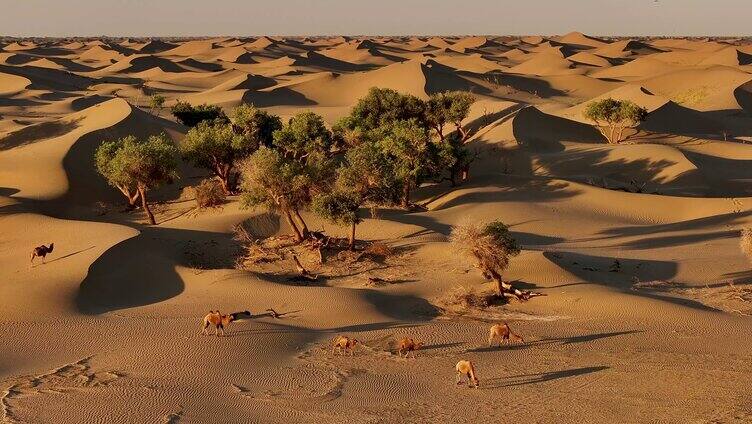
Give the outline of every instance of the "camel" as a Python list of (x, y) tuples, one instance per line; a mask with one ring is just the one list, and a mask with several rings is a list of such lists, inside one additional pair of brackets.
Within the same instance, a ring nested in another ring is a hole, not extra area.
[(456, 369), (457, 375), (456, 384), (462, 384), (462, 380), (463, 376), (466, 376), (468, 381), (468, 386), (478, 388), (479, 382), (475, 370), (474, 365), (471, 361), (465, 360), (460, 360), (456, 365)]
[(207, 335), (207, 328), (211, 325), (215, 325), (215, 331), (214, 335), (219, 336), (221, 330), (221, 335), (225, 335), (225, 331), (224, 328), (232, 322), (237, 320), (239, 315), (243, 314), (246, 315), (250, 315), (249, 311), (238, 312), (226, 315), (222, 315), (219, 310), (215, 311), (211, 311), (203, 318), (201, 335)]
[(421, 342), (415, 342), (415, 339), (405, 337), (398, 344), (397, 354), (401, 357), (404, 352), (406, 358), (412, 351), (415, 357), (415, 351), (421, 349), (425, 343)]
[(493, 343), (494, 339), (499, 338), (499, 347), (501, 347), (503, 343), (510, 343), (510, 337), (516, 341), (519, 341), (524, 344), (524, 338), (512, 332), (509, 326), (506, 322), (502, 322), (504, 323), (494, 325), (490, 328), (488, 342), (489, 347), (491, 347)]
[(346, 354), (348, 352), (352, 355), (354, 355), (354, 350), (355, 346), (359, 343), (357, 339), (351, 338), (347, 336), (339, 336), (334, 340), (332, 354), (334, 354), (338, 351), (341, 353), (343, 350)]
[(55, 244), (51, 242), (49, 246), (42, 245), (34, 248), (31, 255), (31, 263), (33, 266), (34, 259), (39, 256), (44, 264), (46, 255), (52, 253)]

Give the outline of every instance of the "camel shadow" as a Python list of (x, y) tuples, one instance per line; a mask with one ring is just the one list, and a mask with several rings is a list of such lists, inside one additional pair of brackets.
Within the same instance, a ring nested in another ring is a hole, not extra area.
[(52, 260), (46, 261), (47, 264), (58, 261), (64, 259), (65, 259), (78, 254), (92, 249), (97, 246), (93, 245), (89, 247), (84, 249), (79, 250), (75, 252), (70, 253), (63, 256), (58, 257)]
[(544, 383), (549, 381), (580, 376), (602, 371), (611, 368), (607, 366), (592, 366), (590, 367), (574, 368), (572, 369), (548, 372), (528, 374), (524, 374), (507, 377), (498, 377), (486, 380), (486, 384), (480, 387), (486, 389), (492, 389)]
[(527, 341), (525, 343), (507, 344), (500, 346), (496, 344), (492, 346), (484, 346), (466, 350), (466, 352), (473, 352), (477, 353), (503, 351), (511, 351), (528, 349), (534, 347), (546, 346), (555, 344), (564, 345), (581, 343), (585, 343), (601, 339), (625, 335), (645, 332), (642, 330), (628, 330), (624, 331), (603, 333), (598, 333), (585, 335)]

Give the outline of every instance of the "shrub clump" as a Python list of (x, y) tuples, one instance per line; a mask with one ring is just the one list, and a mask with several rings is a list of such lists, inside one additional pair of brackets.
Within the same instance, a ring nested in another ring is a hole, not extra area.
[(204, 179), (197, 185), (193, 187), (196, 203), (199, 208), (217, 207), (223, 204), (226, 199), (226, 194), (219, 182), (213, 179)]
[(752, 228), (745, 228), (741, 230), (740, 239), (740, 250), (747, 256), (750, 261), (752, 261)]

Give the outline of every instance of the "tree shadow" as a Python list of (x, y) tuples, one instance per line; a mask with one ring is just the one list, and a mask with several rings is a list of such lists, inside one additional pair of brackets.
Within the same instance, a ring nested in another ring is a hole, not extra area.
[(44, 140), (61, 136), (74, 130), (79, 127), (79, 123), (84, 119), (80, 118), (69, 120), (58, 120), (34, 124), (15, 131), (0, 139), (0, 151), (9, 150), (15, 148), (33, 144)]
[[(634, 279), (641, 281), (669, 281), (677, 274), (678, 264), (674, 261), (668, 261), (607, 257), (602, 257), (571, 252), (544, 252), (544, 256), (558, 266), (582, 280), (590, 284), (606, 286), (620, 291), (625, 294), (657, 300), (704, 311), (718, 312), (719, 310), (694, 300), (651, 292), (633, 289)], [(618, 271), (613, 270), (618, 262)]]

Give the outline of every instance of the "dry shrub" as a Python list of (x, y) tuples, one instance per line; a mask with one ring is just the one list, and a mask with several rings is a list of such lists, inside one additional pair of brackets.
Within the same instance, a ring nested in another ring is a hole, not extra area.
[(445, 293), (441, 298), (437, 299), (437, 305), (446, 311), (454, 313), (463, 313), (475, 309), (480, 309), (485, 308), (492, 304), (493, 292), (479, 291), (474, 288), (467, 288), (463, 286), (456, 286)]
[(374, 257), (384, 258), (391, 257), (394, 253), (393, 249), (386, 243), (377, 241), (369, 244), (364, 251), (367, 255)]
[(213, 179), (203, 179), (197, 186), (193, 187), (196, 202), (198, 207), (201, 208), (217, 207), (223, 204), (226, 199), (226, 195), (219, 182)]
[(520, 249), (516, 242), (509, 232), (508, 227), (499, 221), (493, 221), (489, 223), (482, 223), (466, 222), (452, 227), (450, 241), (454, 249), (458, 252), (475, 259), (478, 267), (486, 274), (500, 274), (509, 266), (510, 258), (520, 253)]
[(234, 235), (233, 239), (241, 244), (243, 252), (237, 259), (235, 266), (238, 269), (245, 269), (248, 265), (252, 265), (265, 262), (271, 262), (283, 259), (283, 256), (278, 249), (265, 246), (263, 240), (256, 237), (250, 232), (246, 226), (241, 223), (234, 226), (233, 231)]
[(752, 228), (745, 228), (741, 230), (739, 245), (740, 245), (740, 249), (748, 258), (748, 259), (752, 261)]

